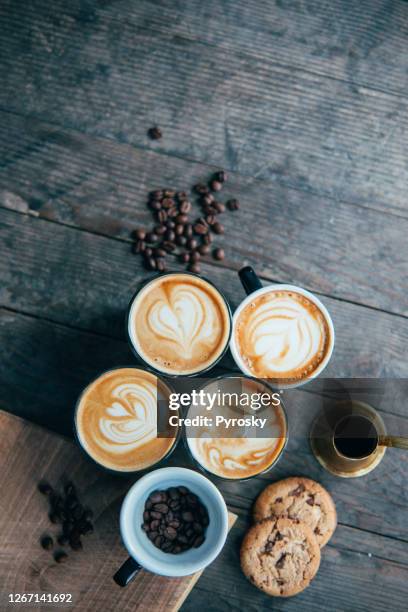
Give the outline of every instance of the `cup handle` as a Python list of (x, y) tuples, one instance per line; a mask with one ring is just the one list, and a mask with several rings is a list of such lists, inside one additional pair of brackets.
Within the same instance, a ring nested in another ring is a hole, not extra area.
[(124, 587), (135, 577), (142, 568), (142, 566), (136, 562), (133, 558), (129, 557), (122, 565), (112, 578), (119, 586)]
[(244, 288), (247, 294), (248, 295), (252, 293), (261, 288), (262, 288), (262, 284), (255, 272), (251, 266), (245, 266), (239, 270), (239, 277)]

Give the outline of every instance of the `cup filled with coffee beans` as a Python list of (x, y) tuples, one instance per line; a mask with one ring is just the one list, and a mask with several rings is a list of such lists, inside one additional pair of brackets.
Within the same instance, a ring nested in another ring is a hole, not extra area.
[(123, 543), (130, 556), (114, 576), (115, 582), (121, 586), (126, 586), (142, 568), (156, 574), (171, 577), (179, 577), (189, 575), (204, 569), (217, 557), (224, 545), (228, 531), (228, 512), (224, 499), (215, 485), (200, 473), (185, 468), (169, 467), (156, 470), (144, 476), (135, 483), (128, 492), (123, 503), (120, 516), (120, 527)]
[(168, 384), (151, 372), (133, 367), (119, 367), (103, 373), (85, 388), (78, 400), (75, 413), (75, 428), (76, 436), (82, 448), (96, 463), (112, 472), (119, 473), (128, 473), (139, 472), (152, 467), (168, 457), (176, 447), (180, 433), (179, 426), (170, 426), (167, 416), (168, 402), (171, 390)]
[(230, 345), (232, 355), (237, 365), (243, 373), (253, 377), (267, 379), (282, 388), (295, 387), (302, 385), (319, 375), (327, 365), (333, 352), (335, 337), (333, 322), (327, 309), (317, 297), (303, 288), (286, 284), (275, 284), (263, 287), (259, 279), (252, 268), (248, 266), (240, 270), (239, 275), (244, 288), (248, 295), (238, 307), (233, 316), (233, 328)]
[(127, 334), (132, 350), (143, 363), (157, 372), (167, 376), (194, 376), (208, 371), (222, 358), (228, 347), (232, 328), (230, 308), (224, 296), (212, 283), (194, 274), (174, 272), (158, 276), (144, 283), (131, 300), (126, 317)]

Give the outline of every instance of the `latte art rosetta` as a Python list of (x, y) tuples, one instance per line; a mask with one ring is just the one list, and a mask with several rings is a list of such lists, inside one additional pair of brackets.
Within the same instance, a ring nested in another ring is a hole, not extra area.
[(139, 356), (151, 366), (164, 373), (175, 374), (190, 374), (205, 370), (213, 364), (224, 351), (228, 343), (231, 325), (228, 307), (220, 294), (210, 283), (194, 275), (173, 273), (165, 275), (150, 282), (137, 294), (130, 308), (128, 328), (130, 339)]
[(255, 376), (267, 378), (291, 378), (295, 379), (307, 377), (319, 366), (327, 353), (330, 336), (326, 319), (318, 307), (307, 298), (300, 294), (288, 291), (271, 291), (256, 298), (244, 308), (238, 319), (236, 329), (236, 340), (240, 354), (247, 366)]
[(151, 373), (134, 368), (124, 368), (107, 372), (90, 384), (84, 392), (77, 407), (76, 420), (78, 436), (85, 450), (99, 463), (113, 470), (130, 471), (142, 469), (159, 461), (173, 445), (177, 431), (169, 432), (169, 438), (157, 438), (157, 420), (158, 402), (162, 401), (164, 409), (168, 401), (169, 389)]

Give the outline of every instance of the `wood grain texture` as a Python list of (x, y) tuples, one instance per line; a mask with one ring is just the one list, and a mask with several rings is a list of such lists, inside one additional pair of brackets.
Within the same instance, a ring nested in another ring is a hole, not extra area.
[[(219, 198), (239, 197), (242, 204), (239, 212), (222, 214), (222, 221), (226, 229), (226, 237), (217, 243), (225, 245), (227, 257), (223, 265), (237, 269), (245, 263), (254, 263), (265, 278), (298, 284), (312, 290), (408, 316), (408, 250), (406, 246), (408, 220), (377, 210), (373, 210), (311, 195), (306, 199), (302, 192), (272, 183), (232, 174)], [(92, 138), (37, 122), (24, 120), (0, 113), (0, 149), (3, 161), (0, 167), (0, 205), (16, 211), (114, 237), (129, 240), (131, 228), (152, 223), (152, 215), (146, 207), (147, 194), (152, 189), (165, 185), (188, 191), (196, 182), (208, 179), (212, 169), (202, 165)], [(27, 224), (36, 227), (33, 223), (21, 223), (21, 230), (10, 228), (16, 233), (15, 245), (10, 237), (10, 248), (15, 248), (16, 242), (24, 239), (22, 233)], [(192, 219), (201, 213), (197, 204)], [(63, 230), (55, 230), (57, 237)], [(20, 222), (15, 218), (16, 229)]]
[[(39, 593), (72, 593), (72, 605), (64, 606), (76, 610), (102, 609), (107, 612), (122, 609), (149, 611), (153, 609), (177, 611), (203, 572), (178, 579), (170, 579), (142, 571), (130, 586), (122, 589), (113, 583), (112, 576), (127, 556), (121, 541), (119, 530), (119, 513), (121, 500), (134, 479), (111, 477), (92, 465), (80, 452), (79, 448), (69, 441), (0, 411), (0, 469), (8, 494), (1, 502), (0, 604), (3, 610), (7, 607), (8, 593), (34, 592)], [(68, 552), (68, 562), (59, 567), (54, 561), (51, 553), (40, 548), (39, 540), (44, 533), (58, 534), (58, 528), (50, 524), (47, 514), (47, 503), (36, 488), (39, 481), (44, 478), (54, 486), (59, 486), (63, 478), (71, 478), (79, 489), (81, 502), (93, 509), (95, 533), (83, 540), (84, 549), (78, 554)], [(61, 605), (44, 604), (31, 607), (40, 610), (61, 609)], [(17, 610), (27, 609), (27, 604), (12, 606)], [(230, 529), (237, 517), (230, 513)]]
[[(77, 2), (68, 7), (65, 3), (51, 7), (43, 0), (23, 6), (6, 1), (3, 8), (4, 35), (1, 42), (2, 56), (0, 106), (4, 109), (145, 148), (153, 147), (161, 152), (227, 167), (246, 175), (269, 179), (313, 193), (359, 203), (380, 202), (398, 210), (406, 211), (405, 188), (408, 176), (405, 162), (408, 109), (406, 98), (312, 73), (290, 66), (277, 64), (236, 49), (219, 47), (171, 33), (149, 30), (149, 21), (132, 17), (135, 4), (130, 1), (112, 5), (107, 12), (105, 4), (90, 3), (87, 8)], [(388, 3), (377, 4), (377, 18), (400, 28), (407, 10), (405, 3), (395, 1), (395, 9), (388, 18)], [(156, 122), (162, 126), (166, 137), (153, 145), (145, 133)], [(345, 11), (352, 4), (336, 0), (337, 13)], [(112, 13), (121, 15), (120, 19), (112, 18)], [(273, 6), (270, 13), (280, 9)]]
[[(144, 573), (126, 589), (115, 588), (110, 578), (126, 554), (122, 547), (117, 527), (120, 500), (132, 480), (108, 476), (85, 459), (77, 447), (70, 442), (14, 417), (0, 413), (1, 471), (9, 493), (1, 502), (1, 545), (0, 565), (2, 606), (8, 592), (72, 592), (76, 610), (87, 610), (101, 605), (107, 612), (119, 609), (175, 609), (175, 602), (180, 603), (185, 591), (185, 581), (159, 578)], [(184, 610), (199, 604), (216, 611), (228, 605), (229, 609), (263, 609), (294, 610), (311, 606), (323, 609), (329, 588), (332, 610), (387, 610), (391, 604), (394, 610), (403, 610), (404, 594), (403, 585), (408, 573), (408, 548), (399, 541), (343, 525), (343, 501), (337, 488), (334, 496), (339, 512), (340, 524), (331, 542), (323, 551), (322, 563), (318, 575), (310, 587), (298, 597), (284, 601), (268, 598), (247, 582), (239, 568), (239, 548), (244, 532), (248, 526), (252, 492), (245, 489), (246, 497), (241, 499), (240, 518), (230, 535), (221, 556), (206, 570), (195, 589), (192, 604), (187, 600)], [(83, 553), (71, 554), (65, 566), (56, 566), (48, 552), (41, 550), (38, 541), (42, 534), (51, 530), (47, 517), (45, 501), (35, 488), (38, 481), (43, 476), (55, 485), (63, 476), (72, 478), (80, 491), (82, 501), (93, 508), (95, 515), (95, 533), (85, 539)], [(325, 474), (325, 485), (332, 489), (334, 478)], [(231, 498), (227, 485), (220, 485), (227, 500)], [(379, 501), (372, 497), (371, 505), (374, 511)], [(26, 504), (20, 503), (23, 494)]]

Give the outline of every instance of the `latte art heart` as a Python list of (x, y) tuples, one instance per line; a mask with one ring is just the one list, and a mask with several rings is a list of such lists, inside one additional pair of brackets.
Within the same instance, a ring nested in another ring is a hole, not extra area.
[(86, 388), (77, 407), (76, 422), (78, 437), (85, 450), (99, 463), (113, 470), (126, 471), (140, 470), (154, 464), (167, 454), (175, 442), (177, 432), (175, 428), (168, 432), (168, 437), (158, 437), (157, 426), (158, 411), (167, 409), (170, 390), (152, 373), (134, 368), (122, 368), (105, 373)]
[(173, 273), (155, 279), (146, 285), (136, 296), (130, 308), (128, 327), (130, 340), (139, 356), (152, 367), (167, 374), (190, 374), (206, 370), (221, 356), (228, 344), (231, 326), (229, 310), (222, 296), (210, 283), (194, 275)]
[(288, 291), (271, 291), (257, 297), (243, 309), (237, 321), (235, 337), (243, 361), (255, 376), (266, 378), (303, 378), (311, 375), (323, 360), (328, 350), (330, 335), (327, 322), (323, 314), (317, 306), (303, 295)]

